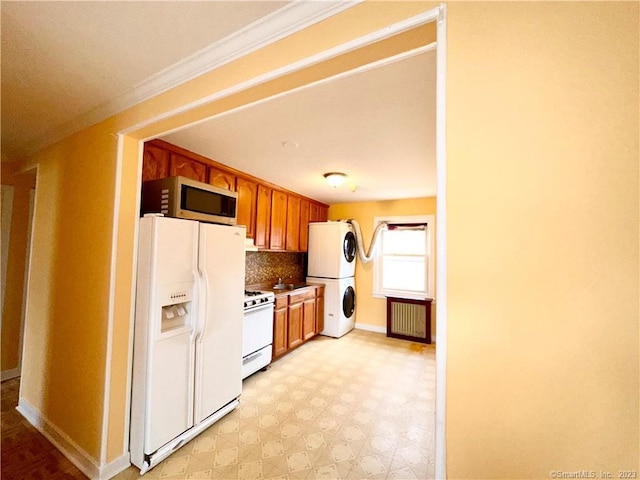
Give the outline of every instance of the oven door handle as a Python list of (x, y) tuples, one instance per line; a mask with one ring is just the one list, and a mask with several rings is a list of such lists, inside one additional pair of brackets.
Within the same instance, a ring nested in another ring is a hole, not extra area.
[(257, 305), (252, 306), (247, 308), (244, 310), (244, 314), (252, 313), (267, 309), (271, 309), (275, 306), (273, 302), (267, 302), (269, 303), (264, 303)]
[(243, 365), (244, 365), (252, 361), (258, 357), (262, 356), (264, 352), (260, 351), (255, 352), (243, 358)]

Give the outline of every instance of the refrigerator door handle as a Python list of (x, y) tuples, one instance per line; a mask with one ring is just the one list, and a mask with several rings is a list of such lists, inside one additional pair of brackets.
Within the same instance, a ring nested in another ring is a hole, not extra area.
[[(207, 301), (209, 286), (208, 275), (205, 264), (202, 259), (202, 255), (198, 254), (196, 262), (197, 268), (197, 278), (199, 298), (198, 307), (198, 312), (197, 321), (194, 327), (194, 341), (197, 343), (201, 342), (205, 331), (207, 319)], [(198, 251), (202, 252), (206, 244), (206, 234), (204, 229), (200, 229), (198, 239)]]
[(208, 282), (206, 272), (200, 274), (199, 288), (201, 293), (200, 297), (201, 301), (199, 303), (198, 307), (199, 313), (194, 331), (194, 340), (196, 343), (200, 342), (204, 334), (206, 326), (207, 302), (205, 293), (208, 289)]

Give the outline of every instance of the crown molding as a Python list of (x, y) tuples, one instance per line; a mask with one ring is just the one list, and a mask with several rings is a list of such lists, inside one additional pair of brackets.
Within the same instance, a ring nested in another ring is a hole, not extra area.
[(72, 134), (97, 123), (128, 108), (154, 97), (175, 87), (295, 33), (358, 4), (364, 0), (334, 1), (294, 1), (245, 27), (153, 75), (121, 95), (90, 110), (63, 124), (52, 129), (41, 137), (24, 145), (19, 149), (18, 158), (27, 157), (52, 144), (63, 139)]

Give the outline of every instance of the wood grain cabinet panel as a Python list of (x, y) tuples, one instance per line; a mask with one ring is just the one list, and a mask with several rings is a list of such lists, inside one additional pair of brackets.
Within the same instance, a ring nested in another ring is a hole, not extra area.
[(237, 214), (237, 224), (246, 226), (246, 236), (253, 239), (255, 234), (256, 220), (257, 195), (258, 183), (238, 177), (236, 181), (236, 192), (238, 193)]
[(328, 207), (327, 207), (320, 205), (319, 206), (319, 221), (324, 222), (326, 222), (328, 219)]
[(276, 295), (274, 310), (274, 322), (273, 359), (280, 357), (317, 335), (324, 327), (324, 286), (319, 285), (283, 294)]
[(179, 147), (160, 140), (153, 140), (145, 143), (143, 155), (142, 180), (146, 181), (175, 176), (181, 176), (239, 193), (237, 207), (237, 224), (246, 226), (248, 238), (254, 238), (254, 245), (263, 250), (307, 252), (308, 248), (308, 223), (327, 221), (328, 207), (321, 203), (301, 196), (294, 193), (281, 190), (276, 186)]
[(170, 176), (181, 176), (205, 183), (207, 180), (207, 166), (204, 164), (181, 155), (173, 153), (172, 152), (170, 162)]
[(256, 215), (255, 230), (254, 243), (256, 247), (266, 249), (270, 247), (270, 236), (271, 214), (271, 202), (272, 190), (264, 185), (259, 184), (257, 188)]
[(311, 338), (316, 335), (316, 301), (315, 292), (312, 291), (310, 297), (304, 300), (303, 305), (303, 340), (305, 341)]
[(323, 205), (317, 203), (311, 202), (310, 205), (309, 222), (326, 222), (328, 217), (328, 207), (324, 207)]
[(310, 202), (305, 199), (301, 199), (300, 206), (300, 212), (299, 235), (299, 251), (304, 252), (308, 251), (308, 228), (310, 209)]
[(270, 249), (275, 250), (285, 250), (285, 241), (287, 213), (287, 194), (281, 191), (273, 190), (271, 198), (271, 212), (270, 235)]
[(316, 329), (316, 333), (320, 333), (324, 328), (324, 298), (325, 286), (318, 286), (316, 289), (316, 323), (315, 327)]
[(273, 334), (274, 334), (272, 350), (272, 355), (274, 359), (283, 355), (288, 351), (288, 323), (287, 321), (288, 307), (285, 302), (284, 308), (276, 306), (274, 310), (274, 323)]
[(236, 176), (230, 173), (213, 167), (209, 167), (209, 184), (222, 188), (233, 191), (235, 191), (236, 185)]
[(303, 302), (299, 299), (293, 296), (291, 296), (289, 301), (294, 302), (289, 304), (287, 317), (288, 323), (288, 349), (292, 349), (303, 343)]
[(291, 251), (299, 251), (300, 222), (300, 211), (301, 201), (300, 197), (296, 197), (288, 194), (287, 205), (286, 232), (286, 250)]
[(169, 176), (169, 162), (170, 152), (159, 147), (145, 143), (144, 147), (143, 156), (142, 181), (147, 181), (165, 178)]

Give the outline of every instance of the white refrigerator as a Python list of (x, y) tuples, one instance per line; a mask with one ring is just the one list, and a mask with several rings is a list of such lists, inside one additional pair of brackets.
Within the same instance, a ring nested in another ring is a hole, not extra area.
[(151, 215), (140, 218), (134, 346), (130, 444), (131, 461), (144, 473), (235, 408), (242, 390), (242, 334), (245, 264), (245, 227), (202, 223), (195, 221)]

